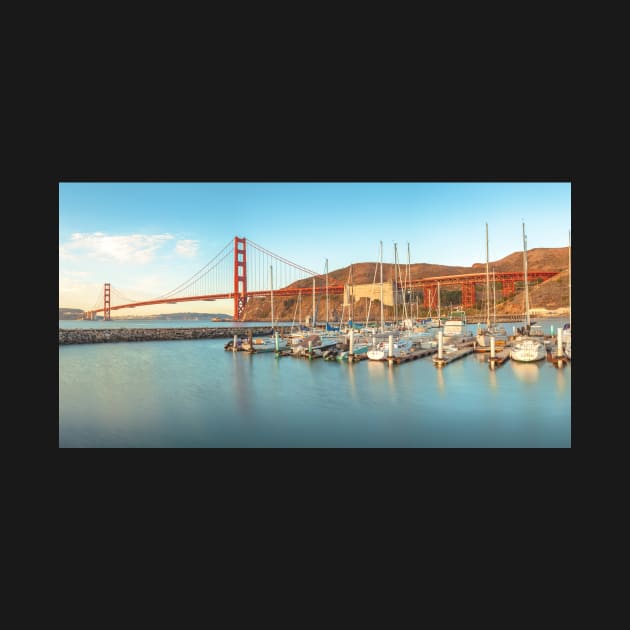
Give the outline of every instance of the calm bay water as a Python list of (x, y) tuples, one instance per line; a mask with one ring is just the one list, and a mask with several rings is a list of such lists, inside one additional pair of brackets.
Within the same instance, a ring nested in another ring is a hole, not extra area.
[[(276, 358), (273, 353), (254, 355), (224, 351), (225, 340), (192, 340), (59, 346), (59, 446), (64, 447), (517, 447), (571, 447), (571, 365), (559, 370), (550, 363), (522, 364), (510, 361), (492, 372), (481, 354), (472, 354), (438, 370), (429, 357), (393, 367), (369, 361), (351, 364), (334, 361)], [(230, 326), (206, 321), (125, 321), (103, 322), (59, 321), (60, 328)], [(546, 333), (567, 320), (541, 320)]]

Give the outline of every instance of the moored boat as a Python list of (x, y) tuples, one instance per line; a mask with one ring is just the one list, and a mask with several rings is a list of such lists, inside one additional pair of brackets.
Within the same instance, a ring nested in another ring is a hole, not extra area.
[(510, 359), (522, 362), (532, 362), (545, 359), (546, 355), (546, 350), (544, 340), (544, 335), (541, 326), (536, 324), (532, 325), (530, 318), (527, 267), (527, 248), (525, 230), (525, 226), (523, 222), (524, 270), (525, 292), (525, 302), (526, 322), (524, 327), (520, 331), (520, 336), (515, 339), (510, 350)]
[(523, 337), (513, 343), (510, 352), (510, 358), (515, 361), (528, 362), (536, 361), (545, 359), (546, 355), (545, 345), (533, 338)]
[(444, 323), (443, 333), (444, 343), (457, 343), (471, 339), (473, 337), (472, 332), (468, 331), (466, 327), (466, 317), (464, 311), (454, 311), (447, 319)]
[[(392, 355), (394, 358), (404, 356), (410, 353), (413, 347), (413, 343), (410, 338), (403, 337), (392, 341)], [(379, 361), (389, 358), (389, 340), (379, 343), (367, 352), (368, 359)]]
[(486, 222), (486, 321), (486, 329), (478, 325), (476, 343), (480, 348), (490, 350), (491, 346), (491, 339), (494, 338), (496, 348), (502, 348), (506, 345), (508, 338), (507, 332), (503, 326), (498, 326), (496, 322), (496, 284), (494, 280), (494, 269), (493, 273), (493, 323), (490, 322), (490, 287), (489, 264), (489, 252), (488, 225)]

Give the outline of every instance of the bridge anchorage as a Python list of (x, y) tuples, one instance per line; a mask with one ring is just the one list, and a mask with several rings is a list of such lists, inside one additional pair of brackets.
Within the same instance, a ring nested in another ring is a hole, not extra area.
[[(234, 236), (215, 257), (194, 275), (174, 289), (151, 300), (133, 300), (121, 294), (108, 282), (104, 284), (102, 308), (97, 306), (85, 313), (85, 319), (95, 319), (97, 313), (103, 312), (103, 320), (110, 320), (112, 311), (143, 306), (200, 301), (233, 300), (233, 321), (242, 321), (247, 304), (252, 299), (266, 297), (270, 295), (288, 297), (301, 295), (308, 296), (313, 293), (335, 295), (344, 294), (345, 285), (328, 284), (326, 289), (323, 281), (324, 275), (296, 264), (243, 237)], [(462, 289), (462, 307), (474, 307), (476, 285), (486, 283), (485, 272), (413, 280), (405, 287), (413, 291), (422, 290), (425, 307), (433, 307), (438, 286), (456, 286)], [(524, 272), (495, 272), (495, 280), (502, 285), (502, 295), (506, 297), (515, 293), (515, 283), (524, 280)], [(535, 271), (529, 270), (528, 280), (546, 280), (559, 272)], [(313, 283), (301, 283), (306, 286), (293, 286), (298, 280), (313, 279)], [(405, 289), (397, 282), (396, 294)], [(316, 286), (315, 278), (323, 280)], [(278, 286), (271, 286), (272, 280)]]

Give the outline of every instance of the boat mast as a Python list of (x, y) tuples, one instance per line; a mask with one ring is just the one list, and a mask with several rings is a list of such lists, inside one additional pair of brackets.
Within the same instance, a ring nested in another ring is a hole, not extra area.
[(398, 278), (399, 280), (396, 285), (397, 288), (396, 293), (396, 297), (398, 294), (400, 285), (402, 285), (402, 288), (400, 288), (401, 297), (402, 301), (402, 319), (406, 320), (408, 317), (406, 305), (406, 278), (404, 282), (402, 274), (400, 269), (400, 265), (397, 251), (397, 247), (395, 250), (395, 264), (398, 271)]
[(496, 287), (495, 272), (493, 268), (493, 270), (493, 324), (496, 328)]
[(405, 298), (409, 290), (410, 303), (409, 312), (409, 318), (413, 320), (413, 316), (412, 309), (413, 304), (411, 301), (411, 296), (410, 287), (411, 283), (410, 270), (410, 245), (408, 241), (408, 258), (406, 278), (405, 287)]
[(397, 270), (398, 264), (397, 243), (394, 243), (394, 277), (392, 285), (392, 293), (394, 301), (394, 320), (396, 327), (398, 322), (397, 312), (398, 294), (398, 277)]
[(383, 266), (382, 245), (382, 241), (379, 241), (380, 245), (380, 294), (381, 328), (381, 333), (384, 332), (384, 318), (383, 295)]
[(523, 254), (524, 268), (525, 290), (526, 327), (529, 329), (531, 323), (530, 319), (529, 306), (528, 283), (527, 253), (527, 238), (525, 232), (525, 226), (524, 221), (522, 225), (523, 239)]
[(271, 297), (271, 318), (272, 330), (274, 326), (274, 311), (273, 290), (273, 267), (274, 266), (270, 265), (270, 275)]
[(569, 229), (569, 286), (569, 327), (571, 331), (571, 232)]
[(488, 226), (487, 221), (485, 225), (486, 229), (486, 300), (487, 319), (486, 323), (488, 329), (490, 326), (490, 307), (489, 303), (490, 295), (490, 290), (489, 267), (489, 256), (488, 233)]
[(373, 300), (373, 296), (375, 285), (377, 272), (378, 268), (378, 264), (375, 266), (372, 286), (371, 291), (368, 308), (367, 312), (366, 319), (365, 327), (367, 328), (369, 324), (369, 319)]
[(329, 305), (328, 284), (328, 260), (327, 258), (325, 263), (326, 281), (326, 327), (328, 327), (329, 317)]
[(438, 280), (437, 285), (437, 310), (438, 326), (442, 325), (441, 324), (440, 302), (440, 284)]
[(316, 316), (316, 302), (315, 298), (316, 284), (315, 276), (313, 276), (312, 298), (313, 304), (313, 317), (312, 328), (316, 327), (315, 326)]
[(349, 310), (350, 320), (352, 324), (351, 327), (354, 327), (354, 295), (353, 272), (353, 265), (351, 262), (350, 269), (350, 305)]

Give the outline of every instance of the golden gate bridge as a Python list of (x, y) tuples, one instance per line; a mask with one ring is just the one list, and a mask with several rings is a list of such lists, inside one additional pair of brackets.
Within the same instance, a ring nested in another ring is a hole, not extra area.
[[(95, 319), (97, 313), (103, 313), (103, 320), (111, 320), (111, 311), (146, 306), (200, 301), (233, 300), (233, 321), (241, 321), (248, 300), (261, 297), (278, 296), (288, 297), (302, 295), (335, 295), (344, 294), (345, 284), (329, 284), (327, 275), (306, 268), (266, 249), (251, 240), (234, 236), (213, 259), (192, 276), (170, 291), (148, 300), (134, 300), (125, 296), (109, 283), (105, 283), (101, 301), (100, 295), (94, 307), (85, 313), (85, 319)], [(462, 307), (474, 307), (476, 285), (486, 281), (486, 273), (470, 273), (410, 280), (404, 285), (398, 282), (395, 291), (406, 290), (422, 290), (424, 306), (430, 307), (434, 301), (438, 285), (462, 287)], [(516, 283), (524, 281), (524, 272), (495, 272), (495, 281), (502, 283), (502, 297), (508, 297), (516, 292)], [(538, 271), (528, 270), (528, 280), (545, 280), (556, 275), (559, 271)], [(312, 283), (295, 283), (312, 278)]]

